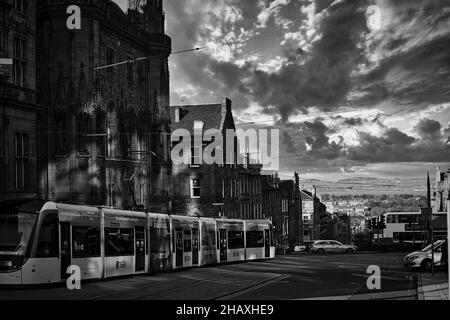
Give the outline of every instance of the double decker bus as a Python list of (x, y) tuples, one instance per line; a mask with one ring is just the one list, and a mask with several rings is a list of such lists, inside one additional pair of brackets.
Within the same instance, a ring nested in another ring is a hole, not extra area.
[[(383, 233), (377, 233), (374, 235), (376, 240), (380, 237), (385, 244), (426, 244), (428, 240), (428, 231), (426, 222), (422, 221), (420, 212), (389, 212), (384, 214), (386, 227), (383, 231)], [(435, 240), (442, 239), (447, 236), (446, 213), (444, 212), (440, 212), (436, 213), (433, 213), (433, 235)]]

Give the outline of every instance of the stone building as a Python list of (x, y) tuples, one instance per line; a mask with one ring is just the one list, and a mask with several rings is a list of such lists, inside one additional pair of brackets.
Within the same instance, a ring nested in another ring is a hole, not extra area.
[(299, 177), (297, 173), (295, 173), (295, 179), (291, 180), (281, 181), (280, 183), (282, 207), (282, 217), (283, 221), (280, 240), (279, 244), (284, 244), (289, 245), (293, 250), (296, 245), (302, 244), (303, 239), (303, 231), (302, 210), (302, 200), (299, 187)]
[[(40, 121), (39, 152), (39, 181), (40, 195), (51, 200), (80, 204), (102, 205), (126, 208), (138, 207), (160, 212), (170, 211), (172, 194), (171, 171), (169, 148), (170, 134), (168, 57), (171, 52), (171, 39), (165, 33), (162, 0), (149, 0), (142, 8), (130, 8), (126, 14), (112, 0), (94, 0), (90, 1), (72, 0), (39, 0), (37, 9), (38, 41), (37, 53), (39, 102), (44, 108)], [(69, 30), (65, 24), (69, 16), (66, 12), (69, 5), (78, 5), (81, 10), (81, 29)]]
[(312, 190), (301, 190), (302, 207), (303, 233), (303, 241), (319, 240), (321, 238), (320, 233), (320, 221), (322, 216), (326, 214), (326, 207), (320, 200), (317, 196), (315, 187), (313, 187)]
[(436, 169), (436, 176), (434, 196), (434, 200), (432, 204), (433, 212), (447, 212), (447, 201), (450, 200), (450, 184), (449, 179), (450, 169), (443, 171), (438, 167)]
[[(181, 130), (186, 130), (191, 137), (191, 151), (186, 162), (173, 164), (173, 177), (174, 191), (173, 210), (175, 214), (189, 215), (209, 217), (222, 217), (240, 219), (263, 219), (263, 177), (261, 173), (262, 165), (253, 160), (249, 154), (240, 154), (233, 115), (231, 101), (226, 98), (222, 103), (201, 105), (171, 106), (172, 130), (174, 134)], [(210, 129), (219, 132), (223, 141), (222, 150), (222, 162), (209, 164), (205, 162), (201, 155), (212, 145), (213, 141), (203, 135)], [(201, 145), (195, 142), (195, 131), (202, 137)], [(173, 147), (184, 141), (180, 139), (173, 142)], [(231, 146), (227, 144), (231, 138)], [(229, 139), (227, 133), (232, 133)]]
[[(202, 141), (202, 144), (196, 147), (193, 138), (191, 140), (192, 156), (184, 163), (173, 162), (173, 177), (174, 189), (173, 210), (174, 214), (210, 217), (217, 217), (240, 218), (240, 182), (237, 161), (233, 164), (226, 164), (224, 151), (222, 163), (208, 164), (204, 163), (202, 157), (204, 149), (210, 141)], [(202, 105), (187, 105), (171, 107), (172, 130), (176, 134), (178, 129), (185, 130), (193, 137), (195, 130), (199, 130), (202, 136), (207, 130), (214, 129), (222, 134), (223, 142), (226, 138), (226, 129), (235, 130), (231, 101), (226, 98), (222, 103)], [(173, 141), (174, 147), (179, 141)], [(232, 152), (236, 154), (237, 148)]]
[(280, 178), (276, 175), (268, 175), (263, 177), (263, 218), (271, 220), (274, 226), (274, 238), (280, 241), (277, 242), (282, 243), (280, 240), (282, 236), (283, 226), (284, 219), (282, 213), (282, 203), (280, 185)]
[(14, 0), (0, 0), (0, 60), (13, 59), (13, 66), (4, 64), (1, 68), (6, 71), (0, 73), (0, 200), (11, 198), (28, 198), (37, 196), (37, 150), (36, 146), (37, 134), (36, 124), (41, 107), (37, 104), (36, 93), (36, 62), (35, 58), (36, 40), (36, 1)]

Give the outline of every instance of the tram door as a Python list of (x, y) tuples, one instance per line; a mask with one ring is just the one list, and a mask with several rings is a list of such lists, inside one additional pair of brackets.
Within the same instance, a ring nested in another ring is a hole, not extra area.
[(135, 272), (145, 271), (145, 231), (144, 227), (136, 227), (135, 230), (135, 250), (136, 254), (135, 259), (136, 259), (135, 264)]
[(176, 229), (175, 243), (176, 245), (175, 249), (176, 259), (176, 267), (183, 266), (183, 238), (182, 229)]
[(270, 257), (270, 236), (269, 229), (267, 229), (264, 231), (265, 237), (265, 257), (268, 258)]
[(199, 256), (199, 244), (198, 233), (198, 229), (192, 229), (192, 242), (193, 240), (192, 249), (192, 263), (193, 265), (197, 265), (198, 264)]
[(67, 268), (71, 265), (71, 249), (70, 242), (71, 244), (70, 229), (70, 223), (68, 222), (61, 222), (60, 226), (61, 234), (60, 240), (61, 256), (60, 263), (61, 261), (61, 279), (66, 279), (70, 276), (67, 272)]
[(225, 229), (221, 229), (219, 233), (220, 251), (220, 261), (227, 261), (227, 232)]

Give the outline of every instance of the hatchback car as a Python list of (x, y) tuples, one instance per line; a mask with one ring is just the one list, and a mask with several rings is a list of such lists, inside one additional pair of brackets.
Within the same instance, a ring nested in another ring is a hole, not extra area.
[[(412, 252), (404, 257), (404, 266), (415, 269), (422, 269), (426, 271), (431, 269), (432, 265), (432, 259), (431, 244), (419, 251)], [(435, 267), (441, 267), (441, 263), (442, 247), (444, 240), (439, 240), (434, 243), (434, 263)]]
[(351, 254), (357, 251), (357, 247), (355, 246), (349, 245), (345, 245), (340, 242), (333, 240), (321, 240), (313, 243), (309, 250), (312, 253), (318, 253), (322, 254), (325, 253), (346, 253)]

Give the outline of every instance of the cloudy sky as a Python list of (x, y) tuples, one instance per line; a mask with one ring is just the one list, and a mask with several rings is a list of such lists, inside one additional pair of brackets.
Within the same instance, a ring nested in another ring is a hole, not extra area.
[[(280, 128), (281, 173), (283, 179), (297, 170), (304, 179), (316, 179), (330, 181), (360, 177), (404, 180), (426, 177), (426, 170), (433, 170), (438, 165), (446, 169), (450, 166), (450, 144), (446, 144), (450, 130), (450, 2), (445, 0), (192, 0), (164, 0), (167, 33), (173, 38), (173, 51), (202, 47), (206, 49), (193, 53), (173, 55), (170, 60), (171, 84), (171, 104), (218, 102), (225, 96), (232, 99), (235, 118), (245, 128), (252, 121), (252, 126)], [(367, 7), (377, 5), (380, 9), (380, 28), (369, 28)]]

